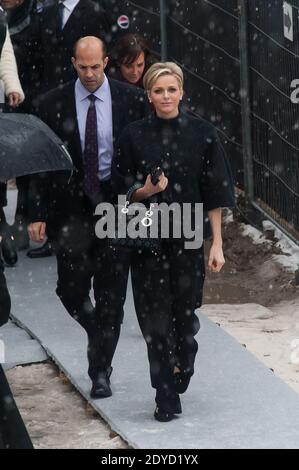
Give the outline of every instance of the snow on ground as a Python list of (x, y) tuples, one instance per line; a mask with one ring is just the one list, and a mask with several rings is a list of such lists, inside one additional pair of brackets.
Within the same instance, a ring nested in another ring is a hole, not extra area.
[(241, 344), (246, 346), (247, 350), (253, 354), (263, 363), (298, 393), (299, 393), (299, 294), (297, 299), (290, 301), (284, 301), (274, 306), (267, 308), (257, 304), (231, 305), (203, 305), (203, 312), (213, 321), (218, 324)]
[[(272, 232), (275, 240), (269, 240), (263, 232), (250, 225), (251, 224), (240, 223), (240, 228), (244, 236), (249, 236), (254, 244), (264, 244), (278, 248), (284, 253), (282, 254), (273, 254), (273, 259), (281, 264), (288, 271), (294, 273), (299, 269), (299, 246), (295, 243), (275, 225), (271, 222), (265, 219), (262, 223), (264, 231)], [(224, 222), (227, 223), (233, 222), (233, 214), (229, 209), (224, 217)]]
[(43, 363), (25, 367), (19, 366), (7, 372), (7, 376), (17, 404), (34, 445), (35, 449), (103, 449), (128, 448), (127, 444), (118, 436), (110, 431), (109, 427), (85, 401), (64, 376), (57, 369), (52, 363)]

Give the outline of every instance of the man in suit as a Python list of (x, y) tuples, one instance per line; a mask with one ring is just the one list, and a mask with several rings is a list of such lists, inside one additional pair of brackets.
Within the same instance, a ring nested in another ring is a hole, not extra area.
[[(110, 183), (111, 166), (115, 142), (126, 125), (143, 117), (148, 112), (144, 92), (134, 87), (107, 78), (104, 71), (108, 61), (104, 41), (94, 37), (84, 37), (77, 42), (72, 60), (78, 79), (51, 91), (44, 96), (39, 105), (39, 115), (67, 145), (77, 171), (69, 183), (65, 174), (47, 175), (44, 180), (50, 183), (45, 185), (41, 176), (36, 176), (33, 203), (32, 223), (28, 229), (31, 239), (40, 243), (44, 240), (46, 231), (57, 243), (56, 251), (58, 272), (57, 293), (68, 312), (83, 326), (87, 333), (89, 344), (88, 352), (89, 372), (93, 385), (91, 392), (92, 397), (99, 398), (111, 395), (109, 379), (112, 370), (111, 363), (120, 333), (120, 327), (123, 317), (123, 305), (125, 300), (129, 265), (128, 254), (119, 254), (108, 248), (108, 240), (99, 240), (95, 234), (94, 207), (100, 201), (115, 202)], [(95, 298), (95, 307), (93, 307), (89, 294), (92, 278)], [(48, 189), (48, 195), (42, 192)]]
[(115, 26), (115, 20), (107, 9), (102, 6), (100, 2), (96, 3), (90, 0), (62, 0), (50, 6), (43, 9), (39, 16), (39, 29), (38, 33), (39, 41), (39, 52), (37, 61), (39, 65), (41, 91), (45, 92), (74, 78), (75, 74), (70, 62), (73, 46), (78, 39), (85, 36), (95, 36), (103, 38), (107, 44), (110, 44), (117, 30), (117, 26)]
[[(103, 38), (107, 44), (111, 44), (122, 32), (117, 23), (117, 17), (109, 2), (96, 2), (89, 0), (56, 0), (55, 3), (43, 8), (37, 16), (37, 20), (33, 25), (31, 29), (32, 43), (37, 45), (34, 52), (35, 68), (38, 72), (39, 79), (37, 81), (40, 93), (44, 93), (75, 78), (76, 75), (71, 63), (71, 59), (73, 46), (79, 38), (86, 36), (94, 36)], [(27, 255), (31, 258), (39, 258), (53, 255), (53, 245), (50, 238), (43, 246), (28, 251)]]

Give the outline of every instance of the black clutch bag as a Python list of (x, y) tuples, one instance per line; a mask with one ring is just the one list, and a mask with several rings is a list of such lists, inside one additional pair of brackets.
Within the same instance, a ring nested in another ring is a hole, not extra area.
[[(142, 184), (136, 183), (128, 190), (126, 197), (126, 202), (124, 206), (119, 205), (115, 207), (116, 218), (115, 219), (115, 237), (110, 239), (110, 246), (124, 250), (142, 251), (149, 252), (156, 254), (161, 251), (160, 225), (160, 213), (155, 207), (156, 203), (151, 203), (149, 208), (141, 204), (129, 204), (134, 192), (142, 187)], [(151, 181), (153, 185), (157, 184), (162, 171), (160, 167), (156, 165), (150, 169)], [(138, 212), (138, 217), (135, 216)]]
[(150, 252), (157, 255), (161, 250), (160, 225), (160, 216), (159, 211), (155, 208), (155, 204), (150, 204), (149, 208), (139, 204), (130, 204), (128, 200), (124, 206), (119, 205), (115, 206), (115, 233), (113, 238), (110, 238), (109, 243), (111, 247), (128, 251)]
[[(149, 208), (137, 203), (129, 204), (134, 192), (144, 186), (139, 183), (135, 183), (129, 190), (126, 196), (126, 201), (124, 206), (115, 206), (115, 230), (114, 237), (110, 239), (110, 246), (125, 250), (142, 251), (156, 253), (161, 253), (162, 239), (161, 230), (162, 224), (161, 220), (162, 216), (161, 209), (157, 209), (156, 196), (151, 197), (151, 202)], [(148, 168), (151, 178), (152, 185), (157, 185), (163, 172), (160, 164), (157, 163)], [(138, 212), (138, 216), (136, 219), (136, 212)]]

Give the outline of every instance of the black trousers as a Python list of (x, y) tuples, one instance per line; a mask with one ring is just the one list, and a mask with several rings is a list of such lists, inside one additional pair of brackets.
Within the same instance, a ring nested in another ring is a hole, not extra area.
[[(31, 442), (15, 402), (2, 367), (0, 366), (0, 449), (15, 449), (32, 448)], [(0, 327), (7, 322), (9, 317), (11, 302), (5, 279), (2, 261), (0, 259)]]
[(6, 184), (1, 182), (0, 183), (0, 235), (5, 233), (6, 225), (6, 219), (3, 208), (4, 207), (7, 205), (6, 192)]
[[(132, 258), (132, 281), (135, 306), (141, 330), (147, 345), (152, 387), (157, 390), (157, 397), (164, 397), (168, 394), (160, 392), (168, 392), (170, 397), (175, 393), (173, 369), (176, 364), (186, 375), (192, 376), (194, 372), (194, 364), (198, 346), (194, 337), (201, 327), (194, 310), (201, 306), (205, 273), (203, 248), (196, 250), (185, 250), (183, 244), (165, 241), (161, 255), (156, 255), (145, 253), (133, 253)], [(160, 406), (171, 411), (169, 404), (159, 402)]]
[(33, 446), (15, 402), (4, 372), (0, 365), (0, 449), (33, 449)]
[[(119, 337), (124, 314), (123, 306), (125, 301), (130, 261), (130, 255), (126, 252), (119, 252), (109, 247), (108, 241), (98, 239), (95, 234), (95, 225), (96, 219), (87, 210), (85, 214), (72, 215), (61, 230), (56, 250), (58, 277), (56, 292), (67, 311), (86, 330), (88, 337), (88, 353), (89, 367), (88, 372), (90, 377), (93, 381), (100, 372), (108, 371), (111, 365)], [(94, 302), (90, 299), (91, 288), (93, 288)], [(106, 195), (106, 202), (110, 196)]]
[[(67, 251), (59, 250), (57, 256), (58, 279), (56, 292), (69, 314), (80, 323), (87, 333), (89, 342), (88, 351), (89, 368), (88, 372), (91, 379), (94, 380), (100, 372), (108, 370), (111, 365), (119, 337), (121, 325), (124, 313), (123, 306), (125, 301), (130, 260), (129, 262), (128, 254), (120, 254), (109, 248), (105, 242), (93, 241), (88, 250), (75, 255)], [(90, 296), (91, 287), (93, 286), (95, 306)]]
[(7, 205), (6, 190), (6, 183), (0, 182), (0, 207), (5, 207)]

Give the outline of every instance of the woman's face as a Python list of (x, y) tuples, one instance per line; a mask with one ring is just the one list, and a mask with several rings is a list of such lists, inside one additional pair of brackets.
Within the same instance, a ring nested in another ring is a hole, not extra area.
[(179, 112), (179, 104), (183, 94), (178, 81), (176, 77), (169, 75), (166, 75), (159, 77), (157, 81), (153, 84), (152, 88), (148, 92), (148, 96), (150, 101), (153, 105), (155, 109), (157, 116), (163, 118), (173, 118), (177, 116)]
[(127, 81), (132, 84), (135, 84), (139, 82), (143, 75), (145, 67), (145, 57), (144, 52), (141, 52), (137, 59), (133, 62), (129, 64), (121, 64), (120, 66), (120, 70), (122, 75), (125, 79)]

